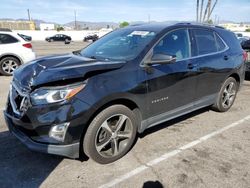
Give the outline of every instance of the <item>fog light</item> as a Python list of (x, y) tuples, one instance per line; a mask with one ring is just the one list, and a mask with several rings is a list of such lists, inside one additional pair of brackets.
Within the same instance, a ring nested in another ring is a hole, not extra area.
[(55, 139), (56, 140), (63, 142), (64, 141), (67, 129), (70, 123), (62, 123), (64, 124), (54, 125), (50, 130), (49, 135), (50, 137)]

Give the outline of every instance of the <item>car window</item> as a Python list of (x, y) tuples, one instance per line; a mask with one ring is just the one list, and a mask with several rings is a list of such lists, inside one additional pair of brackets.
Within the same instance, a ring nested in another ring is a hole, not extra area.
[(218, 35), (219, 34), (215, 34), (216, 43), (217, 47), (217, 51), (222, 51), (226, 49), (226, 45), (225, 44), (222, 40)]
[(195, 29), (194, 31), (195, 41), (196, 39), (197, 51), (197, 55), (203, 55), (212, 53), (217, 52), (217, 46), (213, 31), (202, 29)]
[(127, 60), (125, 61), (131, 60), (137, 57), (144, 49), (154, 38), (156, 34), (154, 33), (156, 32), (148, 31), (144, 31), (134, 30), (134, 28), (129, 28), (127, 29), (123, 29), (115, 31), (107, 35), (106, 35), (99, 40), (98, 40), (81, 51), (81, 55), (87, 57), (103, 59), (116, 60)]
[(18, 40), (12, 36), (7, 34), (0, 34), (0, 44), (7, 44), (14, 43), (18, 42)]
[(187, 58), (191, 57), (190, 56), (190, 50), (189, 33), (187, 29), (178, 29), (180, 30), (176, 30), (169, 33), (154, 47), (154, 54), (162, 54), (176, 56), (176, 59), (179, 60)]

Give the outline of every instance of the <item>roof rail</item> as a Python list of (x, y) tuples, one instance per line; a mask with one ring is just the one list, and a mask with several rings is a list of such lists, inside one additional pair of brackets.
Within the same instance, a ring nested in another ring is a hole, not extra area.
[(176, 24), (177, 25), (185, 25), (183, 24), (188, 25), (196, 25), (203, 26), (214, 27), (222, 29), (226, 29), (224, 27), (216, 25), (205, 23), (191, 22), (181, 22)]

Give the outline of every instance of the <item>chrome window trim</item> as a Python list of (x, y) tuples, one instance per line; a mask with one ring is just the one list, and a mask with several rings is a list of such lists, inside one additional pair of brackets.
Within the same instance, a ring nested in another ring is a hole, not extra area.
[[(202, 55), (192, 56), (192, 48), (190, 36), (190, 29), (194, 29), (192, 28), (188, 28), (182, 27), (184, 28), (180, 28), (172, 30), (168, 32), (156, 42), (153, 46), (147, 53), (143, 59), (140, 64), (141, 67), (145, 67), (146, 66), (144, 62), (148, 59), (149, 54), (153, 52), (152, 51), (157, 44), (168, 34), (173, 31), (179, 30), (182, 29), (188, 30), (189, 35), (188, 36), (190, 44), (189, 43), (190, 47), (190, 50), (191, 54), (190, 52), (191, 57), (182, 59), (181, 60), (177, 60), (176, 63), (181, 61), (185, 61), (199, 58), (203, 57), (212, 56), (210, 55), (215, 55), (228, 51), (230, 49), (226, 42), (224, 41), (218, 33), (212, 30), (211, 31), (215, 34), (221, 39), (225, 46), (225, 49), (220, 51), (215, 52)], [(197, 29), (201, 29), (201, 30), (204, 28), (194, 28)], [(206, 28), (203, 30), (207, 30)], [(153, 66), (157, 66), (159, 65), (155, 65)]]

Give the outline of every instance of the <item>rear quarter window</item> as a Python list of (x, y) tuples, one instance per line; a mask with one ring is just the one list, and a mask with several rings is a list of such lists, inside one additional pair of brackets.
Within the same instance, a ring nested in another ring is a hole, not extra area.
[(234, 33), (230, 31), (223, 29), (217, 29), (217, 31), (216, 31), (223, 40), (227, 45), (229, 48), (231, 52), (238, 53), (242, 53), (242, 48), (239, 41)]
[(223, 41), (222, 40), (220, 36), (216, 33), (215, 32), (215, 37), (217, 49), (217, 51), (222, 51), (226, 49), (227, 47)]
[(0, 44), (9, 44), (19, 42), (17, 41), (19, 40), (14, 37), (10, 35), (6, 34), (0, 34)]
[[(214, 32), (209, 30), (201, 29), (194, 29), (193, 32), (195, 39), (197, 51), (197, 55), (204, 55), (217, 52), (218, 50), (218, 45), (215, 38)], [(222, 46), (221, 46), (222, 48), (224, 47)], [(220, 45), (222, 45), (221, 43)]]

